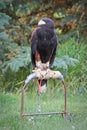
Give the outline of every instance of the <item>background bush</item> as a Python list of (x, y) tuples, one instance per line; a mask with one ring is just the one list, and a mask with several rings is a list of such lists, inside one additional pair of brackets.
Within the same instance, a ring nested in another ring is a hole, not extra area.
[[(68, 87), (75, 92), (79, 91), (79, 93), (86, 91), (87, 87), (86, 81), (87, 77), (86, 78), (87, 72), (86, 67), (87, 63), (86, 58), (87, 60), (87, 52), (86, 54), (87, 46), (86, 42), (87, 40), (87, 23), (86, 25), (87, 17), (87, 9), (86, 5), (87, 5), (86, 1), (79, 0), (74, 2), (71, 0), (71, 2), (63, 0), (62, 2), (59, 0), (60, 1), (53, 0), (55, 1), (45, 1), (40, 0), (38, 1), (32, 0), (34, 1), (28, 0), (30, 1), (22, 0), (19, 1), (15, 0), (1, 0), (0, 3), (0, 80), (0, 86), (1, 90), (8, 91), (18, 91), (26, 77), (28, 75), (32, 72), (32, 69), (30, 57), (30, 37), (32, 32), (35, 27), (37, 27), (37, 22), (38, 22), (40, 18), (45, 17), (43, 16), (52, 18), (55, 22), (56, 33), (57, 33), (59, 40), (59, 45), (57, 51), (56, 58), (52, 68), (56, 70), (60, 70), (63, 74), (67, 83)], [(55, 86), (56, 82), (52, 81), (54, 85), (52, 86)], [(34, 83), (31, 83), (32, 86), (34, 86)]]

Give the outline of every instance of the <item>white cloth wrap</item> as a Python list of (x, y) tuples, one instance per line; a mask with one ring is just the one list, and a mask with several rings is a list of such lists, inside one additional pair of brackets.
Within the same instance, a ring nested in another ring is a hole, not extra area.
[(37, 75), (37, 78), (42, 80), (43, 79), (59, 79), (63, 80), (63, 75), (59, 72), (61, 71), (55, 71), (48, 69), (44, 70), (38, 69), (32, 71)]

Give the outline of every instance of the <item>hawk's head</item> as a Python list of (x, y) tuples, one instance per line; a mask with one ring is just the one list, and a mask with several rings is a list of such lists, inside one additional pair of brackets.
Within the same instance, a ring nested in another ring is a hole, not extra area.
[(54, 28), (54, 21), (52, 19), (44, 17), (45, 18), (43, 18), (38, 22), (38, 26), (45, 26), (52, 29)]

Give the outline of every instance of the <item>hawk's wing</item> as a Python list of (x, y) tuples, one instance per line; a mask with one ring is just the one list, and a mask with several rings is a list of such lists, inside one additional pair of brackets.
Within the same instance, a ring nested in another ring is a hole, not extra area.
[(31, 61), (33, 66), (35, 67), (36, 65), (35, 61), (36, 62), (35, 56), (36, 58), (37, 50), (38, 38), (37, 33), (37, 29), (35, 29), (32, 34), (31, 39)]
[[(44, 63), (48, 62), (49, 60), (50, 66), (53, 64), (56, 53), (57, 45), (58, 41), (57, 43), (57, 37), (55, 33), (53, 33), (53, 35), (50, 39), (48, 34), (47, 36), (46, 34), (43, 29), (44, 28), (38, 28), (34, 30), (31, 37), (31, 60), (34, 67), (36, 66), (36, 60), (40, 60), (41, 57), (41, 61)], [(48, 39), (41, 39), (43, 37), (45, 36), (46, 35)], [(49, 34), (51, 33), (50, 31)], [(41, 36), (41, 38), (39, 37)]]

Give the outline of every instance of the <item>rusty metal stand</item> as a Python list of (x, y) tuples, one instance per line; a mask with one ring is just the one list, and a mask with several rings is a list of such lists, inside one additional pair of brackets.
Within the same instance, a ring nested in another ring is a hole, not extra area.
[[(39, 73), (38, 70), (35, 70), (34, 73), (30, 74), (25, 81), (25, 83), (21, 90), (22, 91), (21, 106), (21, 116), (20, 114), (21, 118), (21, 119), (25, 116), (34, 116), (45, 115), (49, 115), (60, 114), (64, 116), (65, 118), (67, 113), (66, 106), (66, 87), (62, 74), (58, 71), (51, 71), (53, 70), (45, 71), (43, 72), (39, 70)], [(34, 78), (43, 80), (41, 79), (48, 79), (52, 78), (55, 79), (55, 78), (63, 80), (62, 81), (62, 83), (64, 87), (64, 110), (60, 112), (56, 111), (58, 112), (41, 112), (30, 114), (24, 113), (24, 97), (25, 89), (27, 85), (31, 79), (35, 79)]]

